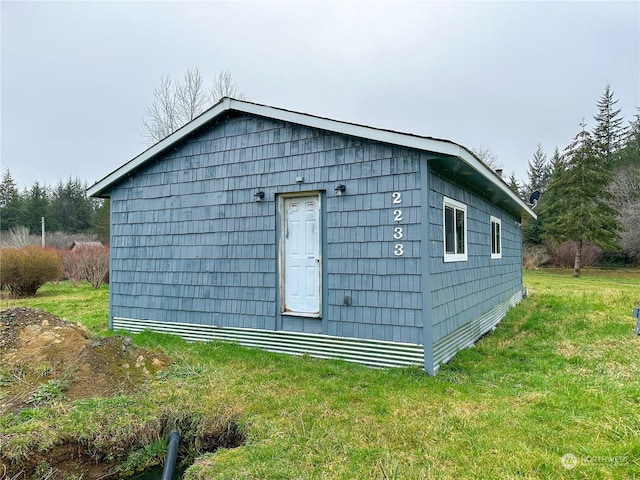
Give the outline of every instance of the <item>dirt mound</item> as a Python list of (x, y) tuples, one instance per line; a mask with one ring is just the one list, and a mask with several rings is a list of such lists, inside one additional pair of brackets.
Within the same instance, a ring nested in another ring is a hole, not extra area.
[(45, 311), (31, 308), (17, 308), (0, 311), (0, 414), (17, 412), (26, 407), (61, 400), (71, 401), (82, 398), (110, 396), (135, 391), (158, 371), (164, 369), (171, 363), (171, 359), (164, 354), (134, 347), (131, 338), (118, 336), (103, 338), (91, 338), (91, 333), (82, 326), (59, 318)]
[[(27, 414), (29, 408), (91, 397), (109, 397), (120, 394), (127, 394), (139, 389), (159, 371), (169, 366), (171, 359), (162, 353), (134, 347), (131, 338), (118, 336), (103, 338), (92, 337), (90, 332), (82, 326), (59, 318), (45, 311), (29, 308), (17, 308), (0, 311), (0, 417), (7, 414), (5, 418)], [(127, 470), (121, 463), (131, 454), (148, 455), (146, 448), (161, 438), (165, 438), (170, 430), (177, 429), (182, 435), (181, 448), (185, 459), (222, 447), (231, 448), (244, 444), (245, 438), (232, 413), (218, 418), (187, 412), (168, 406), (158, 417), (122, 431), (120, 436), (103, 442), (98, 446), (85, 438), (63, 437), (46, 449), (34, 448), (17, 456), (8, 455), (2, 449), (3, 440), (7, 442), (21, 434), (0, 432), (0, 479), (22, 480), (31, 478), (55, 480), (72, 478), (93, 479), (117, 478)]]

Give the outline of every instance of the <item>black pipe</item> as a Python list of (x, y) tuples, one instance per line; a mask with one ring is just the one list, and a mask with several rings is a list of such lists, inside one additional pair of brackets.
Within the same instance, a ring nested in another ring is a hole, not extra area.
[(175, 430), (170, 432), (168, 441), (167, 450), (163, 472), (161, 479), (164, 480), (173, 480), (174, 476), (180, 437), (179, 433)]

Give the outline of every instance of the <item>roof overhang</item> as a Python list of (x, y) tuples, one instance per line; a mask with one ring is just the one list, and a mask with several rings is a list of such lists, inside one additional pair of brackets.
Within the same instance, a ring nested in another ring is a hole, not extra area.
[(153, 158), (215, 119), (228, 112), (238, 112), (256, 115), (348, 135), (439, 154), (441, 158), (435, 162), (454, 173), (458, 172), (471, 183), (488, 193), (490, 197), (510, 206), (509, 210), (518, 211), (521, 215), (536, 218), (535, 213), (510, 189), (508, 185), (466, 148), (452, 141), (382, 129), (321, 117), (270, 106), (225, 97), (193, 120), (129, 161), (88, 188), (87, 193), (93, 197), (108, 198), (112, 187)]

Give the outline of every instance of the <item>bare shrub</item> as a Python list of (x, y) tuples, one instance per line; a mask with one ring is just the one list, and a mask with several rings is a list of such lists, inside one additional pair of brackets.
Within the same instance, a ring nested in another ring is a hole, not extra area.
[(631, 259), (640, 260), (640, 166), (628, 166), (628, 167), (618, 170), (608, 188), (612, 196), (608, 203), (620, 213), (619, 219), (623, 228), (619, 233), (618, 243)]
[(74, 287), (78, 284), (81, 278), (80, 258), (78, 254), (70, 250), (66, 251), (61, 255), (62, 259), (63, 273), (65, 279), (69, 280)]
[[(60, 232), (46, 232), (45, 235), (46, 246), (59, 249), (68, 249), (74, 242), (97, 241), (99, 237), (92, 233), (73, 233), (75, 234)], [(30, 234), (27, 239), (16, 242), (10, 231), (8, 232), (1, 232), (0, 243), (2, 248), (8, 247), (19, 248), (29, 245), (41, 246), (42, 240), (41, 234)], [(24, 238), (23, 233), (17, 238)], [(26, 227), (17, 227), (21, 229)]]
[(29, 234), (29, 228), (24, 226), (16, 226), (8, 231), (6, 235), (6, 246), (13, 248), (22, 248), (34, 244)]
[(100, 287), (109, 273), (109, 249), (101, 244), (89, 243), (77, 245), (70, 251), (64, 254), (63, 264), (65, 277), (75, 286), (81, 280), (86, 280), (96, 289)]
[[(551, 248), (551, 262), (554, 266), (566, 268), (573, 268), (577, 249), (577, 242), (566, 242)], [(581, 267), (587, 267), (592, 266), (598, 262), (602, 256), (602, 250), (597, 246), (590, 244), (584, 244), (582, 249), (581, 262)]]
[(60, 256), (55, 250), (36, 246), (28, 246), (22, 249), (8, 248), (0, 250), (0, 284), (6, 287), (15, 297), (26, 297), (35, 295), (38, 289), (47, 282), (58, 280), (62, 274), (62, 264)]
[(548, 263), (551, 258), (547, 250), (546, 246), (542, 245), (525, 245), (523, 251), (523, 268), (531, 270), (536, 269)]

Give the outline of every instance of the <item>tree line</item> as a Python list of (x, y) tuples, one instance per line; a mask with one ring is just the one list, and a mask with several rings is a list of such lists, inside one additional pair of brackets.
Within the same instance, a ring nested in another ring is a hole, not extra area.
[(42, 227), (42, 218), (45, 218), (45, 229), (49, 232), (63, 232), (71, 234), (94, 234), (102, 243), (107, 243), (109, 238), (109, 201), (89, 198), (86, 194), (87, 183), (77, 178), (69, 178), (65, 181), (60, 181), (54, 186), (48, 186), (37, 181), (30, 187), (20, 191), (7, 168), (3, 173), (0, 183), (0, 231), (7, 232), (24, 227), (32, 234), (39, 235)]
[(596, 104), (597, 113), (593, 117), (595, 124), (589, 131), (584, 120), (579, 124), (579, 130), (562, 151), (556, 147), (549, 159), (539, 144), (528, 164), (527, 181), (521, 184), (511, 176), (509, 181), (511, 188), (527, 201), (532, 192), (536, 191), (540, 194), (535, 207), (538, 219), (525, 221), (523, 227), (523, 240), (526, 247), (537, 247), (548, 254), (569, 241), (573, 247), (573, 276), (579, 276), (585, 249), (597, 247), (614, 263), (640, 263), (640, 109), (631, 122), (625, 123), (620, 109), (616, 108), (617, 100), (609, 84)]
[[(45, 218), (45, 229), (49, 232), (63, 232), (67, 234), (91, 234), (104, 243), (109, 242), (109, 200), (89, 199), (86, 195), (87, 184), (77, 178), (70, 178), (51, 187), (38, 182), (20, 192), (8, 169), (2, 175), (0, 186), (0, 231), (9, 232), (20, 228), (22, 237), (25, 229), (32, 235), (38, 235), (41, 231), (41, 220)], [(198, 68), (186, 70), (183, 79), (174, 80), (168, 75), (161, 78), (160, 85), (155, 88), (153, 102), (146, 110), (142, 125), (142, 135), (151, 145), (158, 142), (192, 120), (225, 96), (244, 99), (244, 95), (228, 71), (219, 71), (214, 77), (208, 90)]]
[[(563, 248), (571, 251), (575, 275), (579, 275), (586, 251), (595, 248), (618, 263), (640, 263), (640, 111), (626, 125), (611, 88), (608, 84), (596, 105), (595, 124), (590, 131), (583, 119), (576, 134), (561, 152), (557, 146), (549, 158), (539, 144), (528, 164), (527, 179), (521, 182), (512, 173), (506, 183), (527, 203), (532, 192), (539, 192), (534, 207), (538, 218), (525, 220), (523, 224), (523, 239), (526, 254), (535, 253), (531, 266), (539, 266)], [(0, 184), (0, 230), (7, 231), (20, 226), (27, 227), (32, 234), (41, 232), (41, 217), (45, 218), (47, 230), (71, 233), (92, 233), (106, 244), (109, 236), (109, 202), (86, 198), (86, 182), (71, 178), (51, 188), (37, 182), (20, 193), (7, 169)], [(154, 91), (154, 101), (147, 110), (143, 125), (143, 134), (151, 144), (157, 142), (197, 116), (223, 96), (244, 97), (228, 72), (219, 72), (214, 79), (212, 89), (208, 91), (198, 70), (188, 70), (181, 82), (166, 76)], [(472, 150), (475, 155), (491, 168), (498, 168), (497, 158), (487, 147)]]

